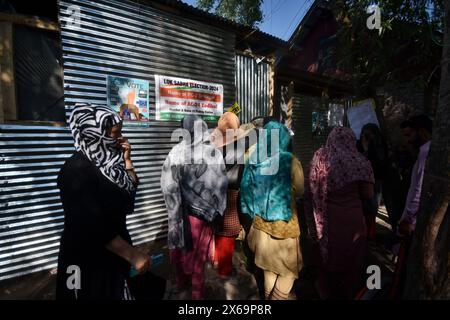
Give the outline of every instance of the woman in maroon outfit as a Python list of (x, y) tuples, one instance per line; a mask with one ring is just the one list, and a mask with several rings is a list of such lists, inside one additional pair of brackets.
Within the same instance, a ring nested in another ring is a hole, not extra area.
[(305, 212), (310, 218), (310, 232), (313, 238), (318, 242), (322, 259), (320, 275), (317, 284), (320, 296), (324, 299), (333, 298), (353, 299), (356, 295), (363, 266), (366, 246), (366, 228), (361, 200), (371, 198), (374, 192), (374, 177), (370, 162), (359, 153), (356, 147), (356, 138), (353, 132), (347, 128), (335, 128), (329, 135), (326, 145), (317, 151), (312, 161), (306, 191)]

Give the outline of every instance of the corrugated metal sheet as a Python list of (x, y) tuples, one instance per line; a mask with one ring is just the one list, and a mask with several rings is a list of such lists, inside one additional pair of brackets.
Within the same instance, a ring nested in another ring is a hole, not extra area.
[(327, 111), (324, 102), (322, 98), (302, 95), (294, 95), (293, 97), (294, 105), (292, 113), (292, 128), (295, 134), (293, 143), (294, 153), (301, 162), (306, 176), (309, 174), (309, 166), (314, 154), (326, 141), (326, 136), (317, 137), (313, 137), (312, 130), (312, 113), (316, 111), (323, 112)]
[(134, 2), (102, 0), (98, 1), (78, 0), (60, 1), (61, 20), (63, 27), (67, 21), (66, 9), (71, 5), (79, 5), (81, 10), (81, 29), (62, 28), (62, 38), (64, 62), (65, 99), (68, 113), (76, 101), (106, 104), (106, 76), (111, 75), (142, 79), (150, 81), (150, 124), (148, 128), (132, 129), (136, 143), (143, 148), (134, 154), (134, 161), (139, 161), (142, 168), (152, 173), (150, 179), (142, 181), (139, 192), (152, 195), (145, 203), (145, 207), (137, 207), (137, 213), (144, 219), (129, 226), (134, 232), (132, 240), (139, 243), (154, 240), (159, 234), (165, 236), (166, 216), (163, 200), (159, 190), (160, 169), (163, 161), (173, 145), (170, 141), (170, 133), (178, 127), (179, 123), (155, 122), (155, 108), (154, 75), (159, 74), (222, 84), (224, 88), (225, 106), (234, 102), (234, 79), (235, 75), (234, 56), (235, 35), (191, 20), (170, 15), (146, 5), (140, 5)]
[[(137, 196), (136, 210), (128, 219), (128, 226), (135, 245), (166, 236), (167, 226), (167, 215), (159, 183), (161, 165), (173, 145), (170, 140), (171, 134), (179, 123), (155, 122), (155, 110), (154, 75), (159, 74), (224, 84), (225, 107), (235, 102), (235, 73), (234, 34), (182, 18), (176, 17), (149, 7), (126, 1), (102, 1), (72, 0), (59, 2), (62, 27), (61, 31), (64, 59), (64, 70), (66, 117), (76, 102), (86, 102), (106, 104), (106, 75), (114, 75), (149, 80), (151, 88), (151, 120), (148, 128), (127, 128), (123, 130), (134, 146), (133, 157), (141, 182)], [(67, 128), (0, 125), (0, 280), (48, 269), (56, 266), (60, 232), (63, 225), (63, 215), (56, 183), (56, 177), (60, 167), (73, 151), (72, 139)], [(65, 26), (68, 19), (67, 8), (71, 5), (78, 5), (81, 9), (81, 29), (71, 29)]]
[(206, 22), (220, 23), (226, 30), (242, 32), (244, 34), (243, 38), (247, 39), (251, 37), (247, 34), (262, 36), (265, 42), (269, 42), (273, 45), (278, 47), (282, 47), (287, 49), (288, 42), (279, 38), (275, 36), (242, 24), (240, 24), (234, 21), (217, 15), (213, 13), (207, 12), (194, 6), (194, 4), (189, 4), (184, 0), (135, 0), (138, 1), (147, 1), (158, 2), (162, 4), (170, 6), (177, 10), (181, 10), (188, 15), (193, 14), (202, 19), (202, 21)]
[[(56, 266), (56, 261), (59, 243), (59, 237), (63, 224), (63, 214), (56, 182), (57, 175), (61, 166), (74, 150), (72, 138), (67, 128), (14, 126), (1, 125), (0, 130), (0, 209), (0, 280)], [(125, 129), (124, 134), (129, 137), (134, 147), (134, 162), (142, 183), (137, 196), (135, 213), (128, 218), (128, 226), (134, 242), (138, 244), (154, 239), (164, 237), (167, 229), (165, 205), (159, 191), (159, 180), (162, 163), (173, 144), (161, 142), (165, 138), (170, 139), (170, 130), (156, 134), (138, 129)]]
[[(234, 44), (235, 38), (233, 34), (188, 20), (175, 17), (149, 7), (126, 1), (114, 1), (106, 0), (100, 1), (74, 0), (70, 1), (60, 1), (64, 63), (64, 79), (66, 86), (66, 103), (70, 106), (77, 102), (106, 103), (105, 83), (107, 74), (118, 76), (141, 78), (150, 81), (150, 85), (154, 89), (154, 75), (158, 74), (188, 78), (201, 81), (220, 83), (224, 85), (225, 106), (234, 102)], [(70, 19), (66, 12), (69, 5), (78, 5), (81, 9), (81, 29), (63, 27)], [(151, 102), (154, 106), (154, 93), (151, 89)]]
[(270, 74), (270, 65), (266, 62), (257, 63), (253, 58), (241, 55), (236, 55), (236, 91), (237, 101), (241, 108), (240, 120), (243, 124), (250, 121), (257, 116), (268, 115), (269, 106), (270, 90), (269, 80)]

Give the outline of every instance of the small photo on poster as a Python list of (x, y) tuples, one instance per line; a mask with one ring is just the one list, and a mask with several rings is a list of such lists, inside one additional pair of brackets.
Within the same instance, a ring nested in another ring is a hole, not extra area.
[(312, 136), (315, 137), (319, 137), (324, 136), (326, 135), (326, 131), (328, 124), (327, 118), (328, 114), (324, 112), (313, 112), (312, 115)]
[(118, 112), (125, 123), (139, 125), (141, 124), (146, 125), (149, 121), (149, 82), (144, 80), (126, 78), (111, 76), (107, 76), (107, 94), (108, 106)]

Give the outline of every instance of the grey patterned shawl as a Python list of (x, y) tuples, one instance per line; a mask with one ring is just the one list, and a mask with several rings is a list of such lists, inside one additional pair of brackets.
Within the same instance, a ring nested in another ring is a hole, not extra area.
[(168, 242), (169, 249), (182, 248), (189, 248), (190, 240), (190, 232), (186, 216), (191, 215), (210, 223), (214, 221), (217, 216), (222, 216), (226, 206), (227, 175), (222, 153), (207, 142), (207, 125), (200, 117), (189, 115), (182, 120), (183, 140), (173, 148), (167, 157), (162, 168), (161, 185), (168, 212), (169, 221)]

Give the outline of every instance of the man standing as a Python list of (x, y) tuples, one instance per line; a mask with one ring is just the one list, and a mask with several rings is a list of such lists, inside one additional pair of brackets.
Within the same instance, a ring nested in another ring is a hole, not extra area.
[(418, 153), (418, 157), (413, 168), (411, 176), (411, 182), (402, 216), (399, 222), (397, 233), (402, 239), (398, 253), (398, 257), (394, 274), (393, 282), (388, 296), (392, 299), (400, 298), (403, 290), (406, 274), (406, 263), (412, 236), (416, 226), (417, 215), (419, 208), (425, 167), (431, 143), (432, 131), (432, 122), (426, 115), (419, 115), (411, 118), (403, 123), (401, 126), (405, 139)]
[(432, 121), (425, 115), (412, 117), (412, 118), (402, 124), (402, 128), (403, 134), (408, 143), (412, 145), (415, 149), (419, 149), (418, 157), (412, 171), (411, 182), (404, 210), (399, 223), (398, 231), (401, 236), (410, 236), (415, 229), (417, 214), (419, 207), (425, 166), (431, 144), (432, 128)]

